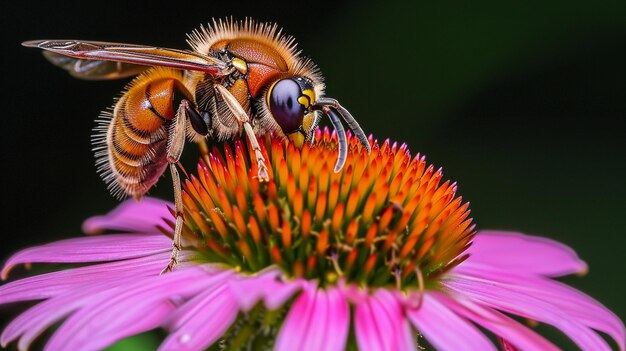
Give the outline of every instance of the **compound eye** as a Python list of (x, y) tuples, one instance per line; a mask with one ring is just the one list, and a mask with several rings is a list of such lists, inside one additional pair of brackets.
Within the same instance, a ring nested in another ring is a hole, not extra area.
[(268, 100), (269, 109), (277, 123), (280, 125), (284, 133), (289, 134), (297, 131), (302, 125), (305, 112), (305, 107), (297, 100), (303, 95), (300, 87), (293, 79), (282, 79), (273, 85), (270, 89)]

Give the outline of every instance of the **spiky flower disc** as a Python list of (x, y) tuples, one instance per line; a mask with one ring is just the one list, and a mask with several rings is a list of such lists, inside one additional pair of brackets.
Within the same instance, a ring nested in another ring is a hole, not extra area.
[(331, 170), (336, 154), (336, 139), (327, 130), (318, 133), (315, 145), (298, 148), (292, 142), (286, 146), (278, 139), (267, 138), (264, 147), (269, 164), (271, 181), (260, 184), (247, 149), (240, 140), (234, 142), (234, 150), (226, 143), (221, 151), (214, 147), (206, 162), (198, 164), (198, 178), (193, 177), (185, 183), (184, 204), (188, 238), (198, 238), (196, 245), (209, 261), (224, 262), (246, 272), (255, 272), (272, 265), (278, 265), (288, 276), (319, 280), (322, 285), (333, 284), (340, 277), (363, 286), (376, 287), (393, 285), (400, 288), (417, 287), (424, 288), (424, 284), (434, 284), (434, 277), (462, 261), (462, 253), (471, 241), (474, 231), (467, 204), (455, 196), (456, 184), (442, 180), (442, 172), (427, 164), (423, 156), (412, 157), (406, 146), (370, 140), (372, 151), (369, 155), (362, 150), (355, 138), (350, 137), (348, 159), (342, 171), (335, 173)]

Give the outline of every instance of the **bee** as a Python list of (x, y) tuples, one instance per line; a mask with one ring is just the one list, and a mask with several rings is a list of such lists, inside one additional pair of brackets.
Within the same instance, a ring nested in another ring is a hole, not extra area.
[(176, 266), (181, 245), (183, 213), (180, 177), (176, 166), (186, 141), (203, 142), (206, 137), (222, 141), (245, 133), (253, 151), (259, 181), (268, 181), (267, 166), (256, 137), (269, 133), (287, 138), (300, 145), (305, 142), (313, 143), (315, 131), (324, 115), (328, 117), (338, 136), (338, 155), (334, 170), (340, 171), (346, 160), (348, 150), (343, 120), (369, 153), (370, 147), (366, 136), (354, 117), (336, 100), (325, 96), (323, 79), (316, 65), (297, 50), (294, 38), (283, 34), (276, 24), (262, 23), (249, 19), (243, 21), (215, 20), (207, 27), (202, 26), (188, 36), (189, 51), (131, 44), (76, 40), (37, 40), (24, 42), (23, 46), (43, 49), (45, 57), (53, 64), (66, 70), (76, 78), (90, 80), (106, 80), (136, 76), (115, 102), (111, 110), (102, 113), (92, 139), (98, 171), (114, 197), (132, 196), (139, 201), (169, 167), (173, 181), (176, 216), (171, 259), (164, 271), (170, 271)]

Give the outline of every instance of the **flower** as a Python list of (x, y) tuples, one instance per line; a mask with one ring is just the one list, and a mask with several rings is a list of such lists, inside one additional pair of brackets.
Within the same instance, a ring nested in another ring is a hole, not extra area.
[(113, 233), (70, 239), (23, 250), (10, 258), (2, 271), (3, 280), (15, 265), (47, 262), (73, 264), (65, 269), (20, 279), (0, 286), (0, 304), (34, 300), (40, 301), (11, 322), (0, 335), (2, 347), (17, 340), (19, 349), (25, 349), (44, 331), (64, 319), (47, 344), (49, 350), (101, 349), (122, 338), (160, 327), (170, 331), (160, 348), (164, 350), (201, 350), (220, 342), (222, 347), (288, 350), (342, 350), (348, 347), (366, 350), (414, 350), (428, 343), (440, 350), (492, 350), (496, 347), (485, 333), (493, 333), (505, 349), (550, 350), (559, 348), (513, 317), (552, 324), (584, 350), (611, 350), (609, 344), (597, 331), (610, 335), (621, 351), (625, 349), (625, 327), (616, 315), (591, 298), (553, 278), (587, 271), (587, 265), (568, 247), (548, 239), (516, 233), (474, 230), (467, 205), (456, 194), (456, 184), (442, 181), (442, 172), (426, 164), (423, 156), (412, 157), (405, 146), (371, 140), (372, 152), (369, 156), (349, 137), (350, 152), (345, 168), (338, 174), (328, 168), (336, 155), (336, 138), (327, 131), (318, 132), (316, 145), (299, 147), (268, 137), (262, 145), (272, 180), (260, 184), (247, 149), (240, 140), (211, 151), (184, 186), (184, 246), (177, 269), (160, 276), (171, 252), (172, 211), (170, 204), (146, 197), (141, 203), (125, 202), (109, 214), (87, 220), (83, 228), (89, 234)]

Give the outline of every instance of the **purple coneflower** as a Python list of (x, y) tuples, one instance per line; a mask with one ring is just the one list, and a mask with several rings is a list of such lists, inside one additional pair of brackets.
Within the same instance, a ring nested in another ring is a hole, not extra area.
[(0, 287), (0, 304), (31, 300), (40, 301), (12, 321), (0, 337), (3, 347), (16, 340), (20, 349), (25, 349), (45, 330), (63, 320), (45, 346), (50, 350), (99, 350), (121, 339), (156, 328), (164, 328), (170, 332), (161, 345), (161, 350), (201, 350), (213, 346), (229, 349), (326, 350), (414, 350), (429, 344), (440, 350), (496, 350), (495, 339), (507, 350), (554, 350), (556, 346), (515, 318), (542, 322), (558, 328), (583, 350), (611, 350), (609, 344), (597, 331), (610, 335), (621, 351), (625, 349), (625, 330), (619, 318), (595, 300), (552, 278), (575, 273), (584, 273), (588, 268), (570, 248), (548, 239), (507, 232), (474, 231), (467, 204), (455, 195), (456, 184), (442, 181), (442, 172), (428, 165), (422, 156), (411, 157), (406, 147), (372, 141), (372, 154), (361, 151), (357, 141), (349, 137), (350, 151), (345, 168), (335, 175), (330, 168), (336, 156), (336, 140), (326, 131), (318, 133), (315, 147), (298, 147), (268, 138), (263, 147), (270, 166), (270, 183), (259, 183), (247, 149), (240, 141), (211, 152), (185, 184), (185, 248), (175, 271), (160, 275), (170, 258), (172, 218), (168, 204), (148, 197), (140, 203), (126, 202), (106, 216), (90, 218), (83, 227), (87, 233), (117, 232), (110, 234), (65, 240), (21, 251), (9, 259), (1, 274), (4, 279), (15, 264), (49, 262), (74, 264), (67, 269), (16, 280)]

